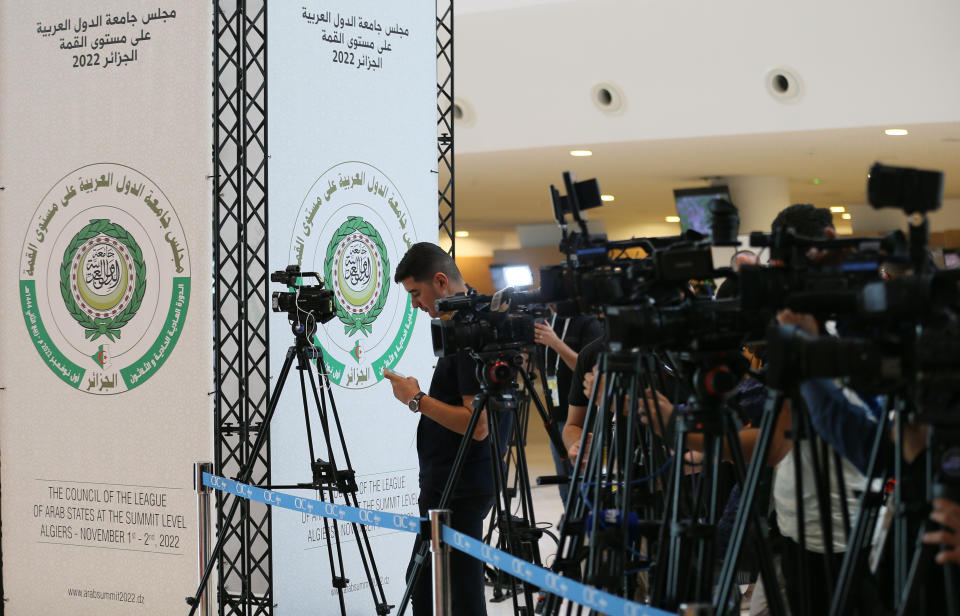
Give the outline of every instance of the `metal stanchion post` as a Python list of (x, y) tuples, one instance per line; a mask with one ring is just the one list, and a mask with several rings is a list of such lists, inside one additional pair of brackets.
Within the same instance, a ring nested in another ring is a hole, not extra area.
[[(211, 489), (203, 484), (203, 473), (213, 474), (213, 464), (209, 462), (196, 462), (194, 466), (194, 484), (197, 495), (198, 560), (199, 568), (199, 575), (202, 576), (208, 564), (210, 552), (211, 522), (210, 497)], [(205, 589), (200, 599), (199, 612), (200, 616), (210, 616), (211, 612), (210, 605), (210, 595)]]
[(449, 554), (450, 548), (442, 539), (442, 527), (449, 524), (450, 510), (429, 510), (431, 534), (432, 568), (433, 580), (433, 603), (435, 616), (452, 616), (450, 589)]

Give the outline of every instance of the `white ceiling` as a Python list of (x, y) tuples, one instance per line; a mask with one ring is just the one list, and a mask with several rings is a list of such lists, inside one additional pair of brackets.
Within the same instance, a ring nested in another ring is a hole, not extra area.
[[(779, 177), (789, 180), (791, 201), (827, 205), (864, 203), (865, 172), (874, 161), (946, 171), (946, 197), (960, 200), (960, 3), (955, 0), (919, 0), (908, 5), (897, 0), (812, 1), (788, 4), (763, 0), (728, 0), (724, 2), (629, 0), (457, 0), (455, 28), (455, 92), (468, 117), (456, 126), (456, 216), (458, 229), (508, 231), (517, 225), (551, 221), (547, 186), (561, 183), (561, 171), (572, 170), (582, 179), (597, 176), (602, 190), (616, 199), (590, 214), (604, 220), (611, 237), (662, 231), (664, 217), (674, 213), (672, 189), (705, 184), (708, 177), (737, 175)], [(792, 103), (783, 103), (765, 89), (769, 71), (783, 67), (796, 75), (801, 95)], [(614, 83), (626, 100), (619, 114), (604, 113), (592, 102), (591, 89), (599, 83)], [(591, 149), (592, 158), (572, 158), (568, 152), (575, 148)], [(907, 137), (889, 137), (883, 128), (909, 128)]]

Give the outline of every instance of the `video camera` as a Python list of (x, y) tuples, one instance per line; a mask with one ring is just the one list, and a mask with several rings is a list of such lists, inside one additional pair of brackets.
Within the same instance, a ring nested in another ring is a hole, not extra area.
[(431, 327), (434, 352), (437, 357), (452, 356), (463, 349), (479, 353), (521, 348), (534, 344), (534, 325), (537, 319), (548, 313), (537, 292), (516, 290), (509, 287), (492, 295), (481, 295), (474, 292), (438, 299), (435, 304), (438, 312), (455, 312), (450, 320), (432, 319)]
[[(747, 266), (739, 274), (740, 292), (744, 309), (790, 309), (799, 312), (810, 313), (822, 318), (838, 315), (857, 315), (875, 320), (893, 312), (900, 315), (925, 309), (928, 304), (922, 300), (949, 303), (955, 299), (957, 289), (946, 279), (954, 279), (953, 274), (930, 272), (928, 256), (928, 223), (925, 213), (939, 208), (943, 187), (943, 174), (939, 172), (887, 166), (875, 163), (868, 176), (867, 195), (873, 208), (898, 207), (908, 214), (909, 236), (898, 230), (881, 237), (837, 238), (812, 238), (799, 235), (792, 229), (777, 229), (772, 234), (752, 233), (749, 240), (753, 247), (770, 247), (771, 267)], [(896, 281), (884, 281), (883, 269), (891, 266), (911, 272)], [(912, 298), (904, 296), (907, 289), (921, 294)]]
[[(300, 265), (292, 264), (281, 270), (271, 273), (271, 282), (279, 283), (293, 290), (290, 291), (274, 291), (272, 295), (272, 311), (277, 312), (287, 312), (289, 321), (297, 323), (325, 323), (331, 320), (336, 314), (335, 300), (333, 291), (324, 288), (324, 283), (317, 272), (300, 272)], [(304, 285), (303, 280), (311, 276), (317, 280), (317, 285)]]
[[(713, 266), (711, 246), (736, 245), (739, 220), (736, 208), (728, 202), (716, 199), (711, 205), (713, 227), (710, 237), (689, 229), (679, 236), (642, 238), (620, 241), (608, 241), (605, 235), (591, 233), (582, 211), (602, 205), (596, 179), (577, 182), (570, 172), (564, 172), (563, 179), (567, 194), (562, 196), (555, 186), (549, 186), (555, 218), (561, 230), (560, 250), (566, 255), (564, 264), (541, 269), (541, 300), (548, 302), (558, 302), (560, 313), (596, 312), (608, 305), (625, 305), (642, 301), (654, 289), (670, 288), (685, 284), (690, 280), (705, 280), (719, 275)], [(645, 255), (641, 258), (625, 257), (632, 249), (641, 249)], [(568, 233), (567, 214), (572, 217), (578, 229)]]

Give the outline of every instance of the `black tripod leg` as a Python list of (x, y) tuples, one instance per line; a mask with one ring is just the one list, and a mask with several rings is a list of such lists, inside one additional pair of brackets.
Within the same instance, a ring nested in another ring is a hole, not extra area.
[[(737, 513), (721, 571), (714, 604), (719, 613), (729, 602), (736, 571), (736, 566), (745, 538), (748, 525), (753, 518), (753, 525), (760, 537), (760, 519), (756, 507), (756, 497), (760, 481), (760, 477), (771, 448), (777, 423), (785, 399), (781, 393), (771, 392), (767, 400), (760, 426), (758, 437), (743, 485), (740, 508)], [(786, 613), (772, 558), (761, 557), (761, 574), (765, 591), (773, 616), (781, 616)]]
[(803, 490), (802, 453), (801, 409), (792, 408), (792, 428), (793, 444), (792, 448), (794, 472), (795, 495), (797, 526), (797, 580), (796, 587), (800, 589), (796, 596), (800, 605), (790, 605), (792, 613), (797, 610), (796, 616), (809, 616), (809, 580), (807, 575), (807, 569), (808, 556), (806, 548), (805, 502)]
[(889, 412), (883, 412), (877, 427), (866, 475), (865, 489), (859, 499), (857, 515), (837, 579), (837, 590), (832, 599), (830, 612), (831, 616), (839, 616), (845, 613), (852, 586), (864, 562), (877, 515), (883, 500), (883, 490), (873, 493), (873, 485), (876, 479), (883, 479), (884, 475), (880, 471), (881, 450), (887, 435), (887, 429), (889, 425)]
[[(767, 535), (756, 501), (747, 503), (742, 495), (740, 505), (741, 509), (748, 506), (749, 523), (754, 536), (754, 547), (759, 556), (760, 572), (766, 589), (767, 580), (778, 580), (773, 555), (768, 544), (763, 538)], [(730, 421), (728, 435), (730, 450), (741, 486), (745, 485), (747, 467), (738, 434)], [(771, 613), (777, 615), (786, 613), (782, 601), (782, 596), (778, 587), (772, 591), (773, 595), (768, 594)], [(724, 561), (723, 565), (725, 569), (729, 564), (730, 570), (721, 569), (720, 577), (722, 585), (728, 578), (732, 581), (739, 557), (739, 553), (730, 561)], [(718, 607), (726, 603), (717, 603)]]
[[(280, 395), (296, 354), (296, 347), (290, 347), (288, 351), (271, 398), (258, 435), (252, 447), (248, 460), (237, 476), (237, 481), (243, 483), (249, 483), (256, 461), (269, 433), (269, 426), (278, 403)], [(216, 543), (211, 553), (208, 563), (203, 572), (199, 586), (194, 596), (186, 599), (190, 607), (189, 616), (193, 616), (200, 604), (200, 599), (206, 587), (214, 567), (220, 561), (226, 538), (224, 529), (229, 528), (239, 506), (243, 499), (236, 496), (227, 516), (222, 522)]]
[[(557, 551), (558, 555), (552, 567), (553, 571), (572, 579), (580, 579), (581, 573), (578, 563), (579, 552), (583, 544), (585, 531), (583, 527), (585, 504), (581, 493), (582, 485), (587, 475), (582, 463), (589, 460), (588, 451), (583, 446), (586, 442), (586, 436), (597, 428), (596, 424), (600, 421), (600, 411), (596, 402), (597, 397), (594, 393), (588, 403), (584, 421), (580, 452), (572, 465), (572, 472), (563, 517), (558, 529), (559, 538)], [(544, 612), (546, 616), (557, 616), (562, 605), (562, 598), (551, 594), (547, 598)], [(572, 604), (568, 603), (566, 613), (570, 613)]]
[[(355, 473), (350, 459), (349, 452), (333, 394), (332, 387), (322, 353), (317, 356), (317, 363), (320, 375), (321, 385), (319, 392), (312, 372), (310, 372), (311, 387), (320, 417), (329, 454), (331, 472), (334, 483), (341, 491), (346, 504), (360, 508), (356, 494)], [(358, 551), (374, 604), (378, 615), (384, 615), (388, 613), (391, 606), (387, 604), (385, 593), (370, 541), (366, 526), (352, 523), (351, 527), (357, 540)], [(349, 482), (341, 482), (341, 472), (336, 463), (331, 441), (329, 419), (332, 415), (335, 424)], [(343, 571), (341, 546), (338, 539), (337, 547), (341, 566), (341, 578), (346, 580)]]

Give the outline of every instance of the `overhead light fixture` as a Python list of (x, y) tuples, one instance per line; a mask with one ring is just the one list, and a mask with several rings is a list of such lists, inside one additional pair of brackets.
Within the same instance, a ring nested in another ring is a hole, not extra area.
[(665, 221), (669, 223), (679, 223), (681, 219), (680, 218), (679, 216), (665, 216)]
[(605, 202), (610, 202), (615, 200), (614, 196), (609, 194), (602, 194), (601, 196), (601, 200)]
[(843, 213), (841, 216), (842, 219), (846, 220), (850, 220), (852, 219), (852, 215), (849, 213)]
[(845, 207), (843, 206), (830, 206), (829, 210), (830, 210), (831, 213), (841, 213), (845, 212)]
[(569, 155), (576, 157), (585, 157), (592, 156), (592, 151), (588, 150), (571, 150)]
[(469, 232), (464, 230), (460, 231), (456, 231), (454, 235), (459, 238), (464, 238), (469, 237)]
[(909, 131), (906, 129), (887, 129), (883, 132), (889, 136), (901, 136), (908, 135)]

